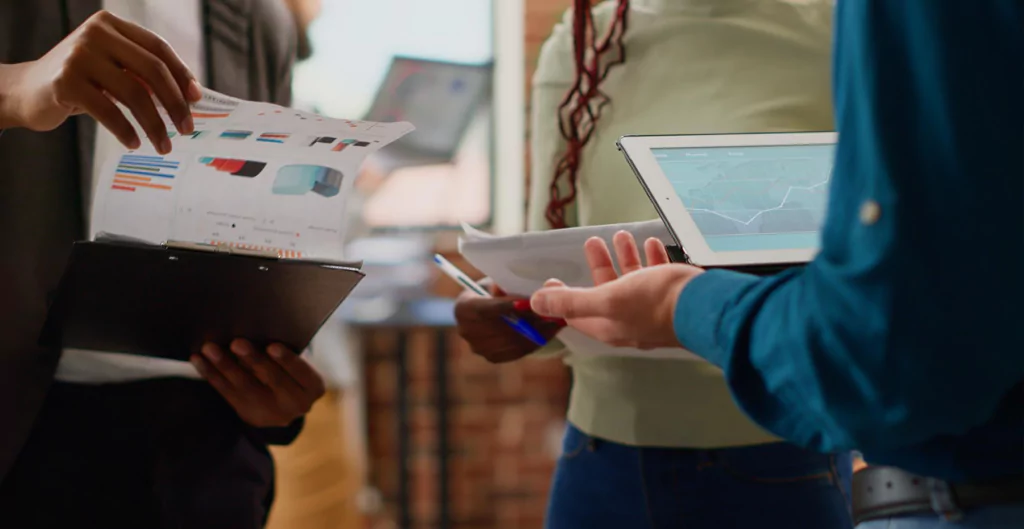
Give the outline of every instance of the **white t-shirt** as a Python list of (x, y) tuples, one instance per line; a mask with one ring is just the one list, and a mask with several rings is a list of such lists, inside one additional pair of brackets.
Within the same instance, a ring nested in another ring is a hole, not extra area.
[[(202, 85), (205, 81), (205, 52), (202, 19), (201, 0), (103, 0), (103, 9), (146, 28), (164, 38), (172, 47)], [(163, 377), (175, 377), (200, 378), (194, 367), (187, 362), (114, 353), (66, 349), (57, 368), (56, 379), (65, 382), (88, 383), (111, 383)], [(115, 155), (120, 146), (111, 133), (99, 125), (97, 130), (94, 154), (93, 174), (97, 175), (108, 158)], [(140, 139), (147, 141), (140, 131)], [(93, 182), (99, 181), (99, 177), (94, 177)]]
[[(611, 71), (600, 89), (612, 99), (582, 153), (576, 201), (566, 212), (569, 226), (592, 226), (658, 219), (658, 215), (621, 153), (613, 147), (617, 138), (629, 134), (698, 134), (779, 131), (820, 131), (833, 129), (830, 81), (832, 10), (830, 0), (632, 0), (625, 37), (626, 61)], [(589, 435), (632, 446), (704, 448), (752, 445), (771, 441), (775, 438), (752, 422), (736, 407), (720, 369), (706, 362), (600, 357), (570, 354), (567, 359), (574, 372), (568, 421)], [(559, 107), (576, 77), (573, 50), (572, 18), (564, 18), (541, 49), (533, 82), (531, 113), (531, 193), (527, 218), (528, 230), (548, 230), (545, 212), (557, 163), (566, 150), (558, 124)], [(595, 26), (605, 32), (619, 3), (607, 0), (594, 7)]]

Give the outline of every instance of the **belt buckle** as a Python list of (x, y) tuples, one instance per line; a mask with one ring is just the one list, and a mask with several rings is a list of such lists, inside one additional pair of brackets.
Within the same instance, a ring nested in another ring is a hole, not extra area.
[(957, 503), (948, 482), (941, 480), (928, 477), (926, 482), (928, 487), (931, 507), (935, 513), (941, 516), (946, 522), (956, 522), (961, 521), (964, 517), (963, 511)]

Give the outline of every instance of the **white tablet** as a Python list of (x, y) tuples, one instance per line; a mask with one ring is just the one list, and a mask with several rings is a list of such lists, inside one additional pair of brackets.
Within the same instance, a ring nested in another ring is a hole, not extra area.
[(837, 134), (829, 133), (784, 133), (656, 136), (625, 136), (617, 142), (676, 241), (694, 264), (707, 267), (736, 267), (801, 264), (809, 262), (819, 250), (821, 228), (825, 215)]

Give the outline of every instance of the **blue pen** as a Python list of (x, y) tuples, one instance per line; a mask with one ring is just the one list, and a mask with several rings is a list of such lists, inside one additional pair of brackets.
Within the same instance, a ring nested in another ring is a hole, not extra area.
[[(436, 253), (433, 260), (441, 270), (465, 289), (470, 291), (482, 297), (492, 297), (486, 289), (471, 279), (463, 272), (442, 256)], [(542, 335), (531, 325), (527, 322), (513, 315), (502, 316), (504, 321), (520, 334), (539, 346), (543, 346), (547, 344), (547, 339)]]

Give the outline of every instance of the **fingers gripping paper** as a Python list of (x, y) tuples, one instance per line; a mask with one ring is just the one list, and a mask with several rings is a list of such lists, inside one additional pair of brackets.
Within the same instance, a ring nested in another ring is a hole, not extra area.
[[(460, 251), (474, 267), (483, 272), (508, 293), (526, 297), (541, 288), (546, 280), (556, 278), (573, 287), (594, 286), (583, 249), (585, 241), (593, 237), (601, 237), (611, 247), (613, 236), (620, 231), (630, 232), (639, 242), (654, 237), (667, 244), (675, 244), (661, 220), (645, 222), (575, 228), (543, 232), (534, 232), (504, 237), (495, 237), (464, 224), (464, 235), (460, 240)], [(593, 339), (571, 328), (566, 328), (558, 335), (558, 339), (576, 356), (612, 356), (704, 361), (686, 350), (669, 348), (649, 350), (613, 347)]]

